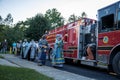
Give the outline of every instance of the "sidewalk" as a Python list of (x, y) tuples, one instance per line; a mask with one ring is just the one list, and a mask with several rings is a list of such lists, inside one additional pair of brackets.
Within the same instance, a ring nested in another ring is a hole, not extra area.
[(0, 63), (1, 65), (5, 65), (9, 66), (20, 67), (18, 65), (11, 63), (4, 59), (1, 59), (0, 57)]
[(82, 76), (72, 73), (66, 71), (62, 71), (51, 67), (45, 66), (36, 66), (38, 65), (34, 62), (32, 62), (22, 59), (21, 59), (13, 55), (7, 54), (0, 54), (1, 55), (6, 59), (0, 59), (0, 64), (5, 65), (7, 65), (19, 67), (23, 67), (33, 69), (40, 73), (41, 73), (50, 77), (52, 77), (56, 80), (94, 80), (94, 79), (83, 76)]

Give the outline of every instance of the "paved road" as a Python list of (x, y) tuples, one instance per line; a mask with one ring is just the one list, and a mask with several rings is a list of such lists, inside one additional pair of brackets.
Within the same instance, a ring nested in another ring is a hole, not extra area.
[[(65, 68), (55, 68), (57, 69), (70, 72), (80, 75), (85, 76), (91, 78), (95, 80), (120, 80), (120, 79), (119, 79), (114, 75), (109, 74), (109, 73), (106, 69), (102, 69), (88, 66), (82, 65), (69, 64), (65, 64), (64, 67)], [(51, 66), (51, 65), (50, 61), (47, 61), (47, 66)]]

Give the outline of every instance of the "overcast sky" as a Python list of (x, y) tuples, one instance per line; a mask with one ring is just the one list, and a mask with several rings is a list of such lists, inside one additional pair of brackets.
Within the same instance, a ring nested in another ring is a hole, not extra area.
[(67, 20), (70, 15), (74, 13), (75, 15), (80, 16), (83, 11), (87, 13), (88, 17), (91, 18), (96, 19), (97, 10), (101, 8), (111, 4), (120, 0), (0, 0), (0, 16), (1, 14), (2, 18), (6, 18), (7, 14), (10, 13), (11, 13), (13, 18), (14, 18), (14, 23), (17, 23), (19, 21), (25, 21), (27, 17), (28, 18), (33, 17), (38, 13), (46, 14), (44, 13), (49, 9), (56, 8), (66, 20)]

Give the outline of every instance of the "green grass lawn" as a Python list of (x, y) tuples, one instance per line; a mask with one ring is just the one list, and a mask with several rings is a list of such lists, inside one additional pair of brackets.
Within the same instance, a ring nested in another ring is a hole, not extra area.
[(0, 55), (0, 58), (4, 59), (4, 57)]
[(15, 67), (5, 66), (0, 65), (0, 80), (53, 80), (55, 79), (51, 78), (39, 73), (32, 69), (22, 68)]

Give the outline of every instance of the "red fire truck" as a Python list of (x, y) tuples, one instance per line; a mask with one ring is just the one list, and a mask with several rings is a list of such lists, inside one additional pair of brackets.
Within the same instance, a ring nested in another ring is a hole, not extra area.
[[(81, 64), (83, 64), (98, 67), (105, 68), (111, 71), (113, 71), (120, 75), (120, 1), (103, 8), (98, 10), (98, 21), (92, 19), (86, 18), (82, 18), (76, 21), (65, 25), (57, 28), (53, 30), (49, 31), (49, 33), (47, 36), (47, 40), (50, 46), (50, 50), (51, 52), (54, 47), (54, 45), (56, 34), (61, 34), (63, 38), (64, 45), (63, 49), (64, 57), (66, 62), (71, 61), (77, 61)], [(91, 49), (93, 58), (92, 59), (86, 58), (90, 55), (87, 52), (88, 45), (92, 45), (90, 44), (95, 44), (95, 45), (91, 47), (94, 47), (89, 49)]]

